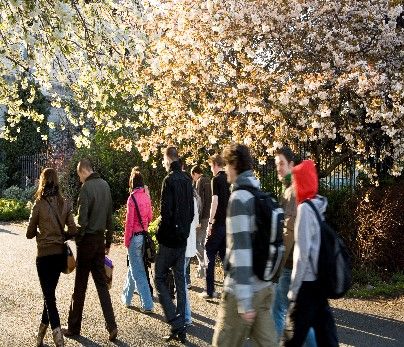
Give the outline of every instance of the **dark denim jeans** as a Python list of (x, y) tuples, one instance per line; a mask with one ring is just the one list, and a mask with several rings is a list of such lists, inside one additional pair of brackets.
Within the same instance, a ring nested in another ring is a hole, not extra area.
[[(170, 248), (160, 244), (155, 263), (155, 285), (159, 299), (168, 323), (171, 325), (172, 332), (180, 332), (185, 330), (185, 301), (186, 301), (184, 268), (185, 264), (185, 247), (181, 248)], [(177, 298), (177, 307), (174, 305), (166, 280), (171, 267), (173, 271)]]
[(334, 319), (326, 297), (322, 292), (320, 286), (316, 280), (312, 282), (303, 282), (299, 291), (295, 302), (291, 302), (289, 306), (286, 323), (286, 328), (281, 343), (281, 347), (301, 347), (305, 341), (310, 327), (314, 328), (317, 346), (322, 347), (338, 347), (338, 343), (336, 327)]
[(82, 317), (89, 275), (91, 272), (98, 294), (103, 313), (106, 323), (107, 330), (110, 332), (117, 327), (113, 310), (110, 294), (108, 290), (104, 261), (105, 257), (105, 239), (103, 234), (85, 234), (83, 238), (77, 245), (76, 273), (74, 289), (68, 319), (68, 329), (75, 334), (79, 334), (81, 329)]
[(44, 298), (44, 305), (41, 322), (46, 325), (50, 323), (52, 330), (60, 326), (60, 319), (56, 304), (55, 292), (58, 282), (61, 273), (66, 264), (66, 256), (63, 254), (58, 254), (39, 257), (36, 260), (37, 271)]
[(216, 256), (218, 253), (223, 265), (226, 249), (226, 226), (216, 226), (214, 225), (212, 229), (211, 235), (207, 237), (205, 247), (205, 264), (207, 265), (206, 272), (206, 291), (209, 296), (212, 296), (214, 291), (214, 284), (215, 262)]

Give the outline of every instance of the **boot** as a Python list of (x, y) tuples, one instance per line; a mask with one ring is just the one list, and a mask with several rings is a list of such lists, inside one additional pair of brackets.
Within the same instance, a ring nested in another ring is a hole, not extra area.
[(49, 326), (42, 323), (41, 323), (38, 330), (37, 338), (36, 347), (42, 347), (43, 345), (43, 340), (46, 334), (46, 332), (48, 327)]
[(56, 347), (64, 347), (64, 339), (63, 334), (60, 326), (52, 331), (53, 337), (54, 342)]

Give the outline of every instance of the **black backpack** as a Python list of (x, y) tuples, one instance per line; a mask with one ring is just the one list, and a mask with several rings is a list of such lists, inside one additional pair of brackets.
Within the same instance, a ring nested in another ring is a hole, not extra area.
[[(351, 260), (347, 249), (343, 242), (338, 236), (336, 232), (322, 219), (317, 209), (311, 200), (304, 201), (312, 208), (316, 215), (316, 217), (320, 226), (321, 240), (319, 253), (317, 278), (320, 285), (327, 298), (335, 299), (343, 297), (350, 288), (352, 284), (352, 273)], [(313, 263), (312, 266), (314, 270)]]
[(255, 218), (257, 229), (252, 235), (252, 244), (253, 272), (260, 280), (267, 281), (277, 282), (279, 277), (282, 262), (285, 252), (285, 248), (283, 242), (284, 216), (284, 212), (275, 199), (268, 193), (249, 186), (240, 186), (235, 190), (246, 190), (254, 195), (255, 203)]

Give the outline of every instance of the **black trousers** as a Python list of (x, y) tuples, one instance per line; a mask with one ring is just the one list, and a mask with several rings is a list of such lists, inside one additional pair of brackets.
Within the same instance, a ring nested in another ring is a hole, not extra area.
[(296, 301), (290, 303), (286, 320), (286, 326), (283, 337), (281, 342), (281, 346), (290, 347), (298, 347), (303, 346), (310, 327), (314, 329), (318, 347), (338, 347), (338, 340), (335, 322), (327, 299), (321, 290), (321, 288), (317, 281), (311, 282), (303, 282), (297, 296)]
[[(155, 263), (155, 284), (160, 303), (162, 307), (168, 323), (171, 325), (172, 332), (185, 331), (185, 304), (186, 298), (185, 289), (184, 267), (185, 263), (185, 247), (181, 248), (170, 248), (160, 244)], [(173, 272), (177, 298), (175, 306), (167, 283), (167, 277), (171, 271)]]
[(37, 257), (36, 262), (38, 275), (44, 299), (44, 304), (41, 322), (46, 325), (50, 324), (52, 329), (54, 329), (60, 326), (60, 319), (56, 304), (55, 292), (59, 279), (61, 273), (66, 264), (66, 256), (63, 254), (58, 254), (40, 257)]
[(74, 289), (68, 319), (68, 327), (70, 331), (76, 334), (80, 334), (82, 320), (82, 316), (89, 275), (91, 272), (98, 294), (101, 306), (106, 323), (106, 329), (110, 332), (117, 327), (113, 310), (110, 294), (108, 289), (104, 263), (105, 255), (105, 240), (104, 235), (96, 234), (86, 234), (77, 246), (76, 273)]
[(223, 265), (226, 251), (226, 226), (218, 226), (214, 225), (212, 229), (211, 235), (207, 237), (205, 247), (205, 264), (207, 264), (206, 273), (206, 291), (208, 295), (212, 296), (214, 292), (215, 287), (214, 283), (215, 279), (215, 264), (216, 256), (218, 253)]

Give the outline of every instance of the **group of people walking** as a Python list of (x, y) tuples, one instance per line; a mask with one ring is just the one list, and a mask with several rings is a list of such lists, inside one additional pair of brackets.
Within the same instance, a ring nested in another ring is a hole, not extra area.
[[(197, 257), (198, 264), (196, 276), (205, 280), (205, 287), (201, 297), (205, 299), (221, 298), (212, 344), (216, 346), (241, 346), (248, 337), (255, 346), (338, 346), (335, 323), (326, 297), (317, 281), (317, 262), (320, 245), (320, 226), (312, 209), (305, 201), (310, 200), (322, 215), (327, 207), (326, 199), (318, 195), (318, 180), (314, 162), (306, 160), (297, 165), (293, 152), (287, 146), (276, 153), (277, 174), (284, 187), (280, 202), (285, 214), (284, 234), (285, 254), (283, 268), (277, 284), (259, 279), (254, 272), (252, 260), (252, 237), (256, 229), (255, 197), (250, 191), (261, 187), (253, 172), (253, 159), (247, 146), (239, 144), (230, 144), (223, 152), (208, 159), (213, 176), (210, 181), (198, 165), (187, 174), (175, 146), (165, 149), (163, 164), (167, 172), (162, 184), (160, 213), (157, 234), (158, 247), (154, 269), (154, 287), (170, 328), (164, 340), (186, 343), (187, 329), (193, 322), (188, 290), (190, 285), (189, 266), (191, 258)], [(109, 186), (93, 169), (89, 160), (83, 159), (78, 163), (77, 172), (82, 183), (78, 201), (78, 221), (76, 225), (70, 206), (61, 195), (56, 171), (48, 168), (42, 171), (27, 231), (27, 238), (36, 237), (38, 246), (37, 263), (38, 276), (44, 297), (44, 306), (36, 344), (41, 347), (49, 323), (56, 346), (64, 346), (63, 336), (80, 335), (83, 309), (89, 273), (93, 276), (105, 319), (109, 340), (114, 341), (119, 335), (105, 275), (104, 258), (109, 252), (112, 240), (112, 201)], [(134, 167), (129, 178), (130, 193), (127, 203), (124, 243), (128, 251), (128, 271), (121, 297), (122, 304), (130, 306), (134, 292), (139, 294), (141, 312), (148, 314), (154, 311), (153, 288), (144, 259), (144, 246), (149, 224), (153, 219), (150, 194), (139, 169)], [(59, 277), (65, 265), (64, 242), (74, 236), (77, 246), (76, 275), (67, 328), (62, 330), (56, 304), (55, 291)], [(217, 255), (222, 262), (225, 275), (222, 294), (215, 290), (215, 266)], [(169, 283), (170, 275), (175, 280), (175, 302)]]

